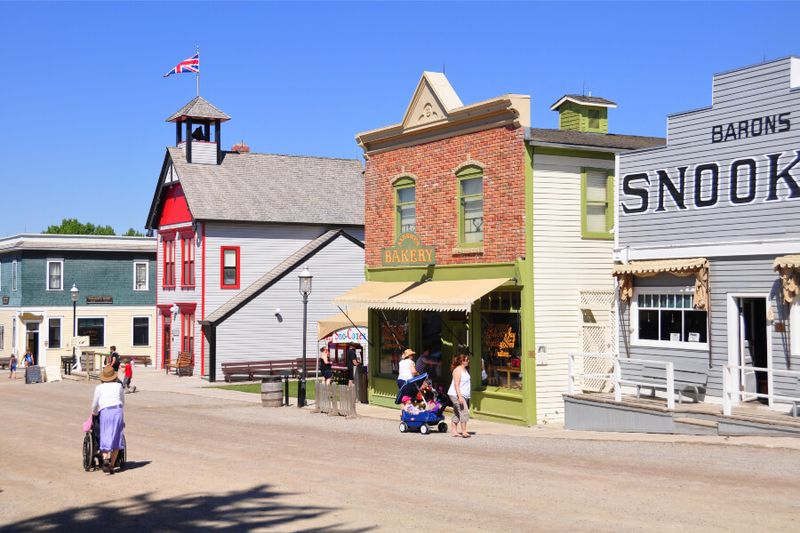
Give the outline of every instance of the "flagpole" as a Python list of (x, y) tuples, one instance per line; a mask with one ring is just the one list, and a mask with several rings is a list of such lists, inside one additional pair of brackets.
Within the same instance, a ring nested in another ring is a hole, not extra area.
[(198, 66), (196, 74), (196, 96), (199, 97), (200, 95), (200, 85), (199, 80), (200, 76), (199, 53), (199, 46), (196, 46), (196, 52), (198, 56)]

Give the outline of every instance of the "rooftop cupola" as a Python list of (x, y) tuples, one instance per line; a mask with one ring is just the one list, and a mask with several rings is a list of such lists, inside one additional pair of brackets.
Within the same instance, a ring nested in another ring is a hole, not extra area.
[(615, 102), (599, 97), (569, 94), (562, 97), (551, 106), (551, 110), (558, 111), (559, 115), (559, 129), (573, 131), (599, 133), (608, 134), (608, 109), (617, 107)]
[[(229, 116), (198, 95), (165, 121), (176, 123), (176, 146), (184, 149), (187, 162), (202, 164), (220, 164), (222, 159), (221, 144), (221, 123), (230, 120)], [(181, 126), (185, 125), (185, 129)]]

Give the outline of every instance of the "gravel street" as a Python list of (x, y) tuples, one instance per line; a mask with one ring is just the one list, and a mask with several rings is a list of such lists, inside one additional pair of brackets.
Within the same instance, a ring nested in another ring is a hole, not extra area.
[(470, 440), (442, 435), (399, 434), (396, 421), (362, 417), (352, 420), (288, 408), (268, 409), (247, 401), (144, 389), (126, 398), (128, 469), (114, 475), (84, 471), (81, 465), (82, 422), (87, 418), (93, 385), (74, 380), (30, 386), (4, 379), (0, 386), (0, 452), (4, 466), (0, 472), (0, 524), (4, 531), (62, 530), (171, 531), (210, 528), (233, 531), (272, 530), (358, 531), (416, 529), (430, 531), (797, 531), (800, 527), (800, 452), (792, 449), (677, 442), (650, 442), (536, 438), (536, 431), (477, 432)]

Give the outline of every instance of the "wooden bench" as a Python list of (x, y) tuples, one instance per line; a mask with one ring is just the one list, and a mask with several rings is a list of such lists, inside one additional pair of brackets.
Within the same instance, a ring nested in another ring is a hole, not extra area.
[[(221, 368), (226, 382), (230, 382), (233, 376), (243, 376), (252, 381), (258, 376), (266, 376), (286, 374), (296, 377), (302, 364), (298, 365), (297, 360), (293, 359), (281, 359), (277, 360), (249, 361), (234, 361), (221, 363)], [(315, 364), (315, 359), (310, 361)]]
[(166, 362), (165, 367), (166, 373), (169, 374), (170, 369), (175, 369), (176, 375), (180, 376), (187, 375), (192, 375), (193, 369), (193, 360), (192, 355), (188, 352), (179, 352), (178, 358), (174, 361)]
[(10, 362), (11, 357), (0, 357), (0, 367), (5, 368), (9, 368)]
[[(708, 367), (702, 363), (697, 364), (687, 363), (676, 363), (673, 372), (674, 377), (673, 390), (677, 395), (680, 404), (684, 395), (693, 397), (695, 403), (699, 403), (701, 395), (705, 396), (708, 378)], [(665, 368), (654, 365), (645, 364), (642, 369), (642, 378), (646, 383), (636, 383), (636, 394), (639, 399), (641, 388), (650, 388), (652, 398), (657, 390), (667, 392), (666, 373)]]
[(142, 364), (146, 367), (152, 364), (152, 360), (150, 356), (144, 355), (120, 355), (120, 362), (123, 364), (130, 362), (135, 365), (136, 364)]

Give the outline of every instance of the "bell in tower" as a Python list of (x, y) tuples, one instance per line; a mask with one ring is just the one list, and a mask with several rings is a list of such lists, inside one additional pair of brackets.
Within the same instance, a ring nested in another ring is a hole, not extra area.
[(174, 122), (176, 126), (176, 146), (184, 149), (187, 162), (202, 164), (220, 164), (222, 159), (221, 142), (221, 123), (230, 120), (229, 116), (201, 97), (197, 96), (168, 118), (166, 122)]

